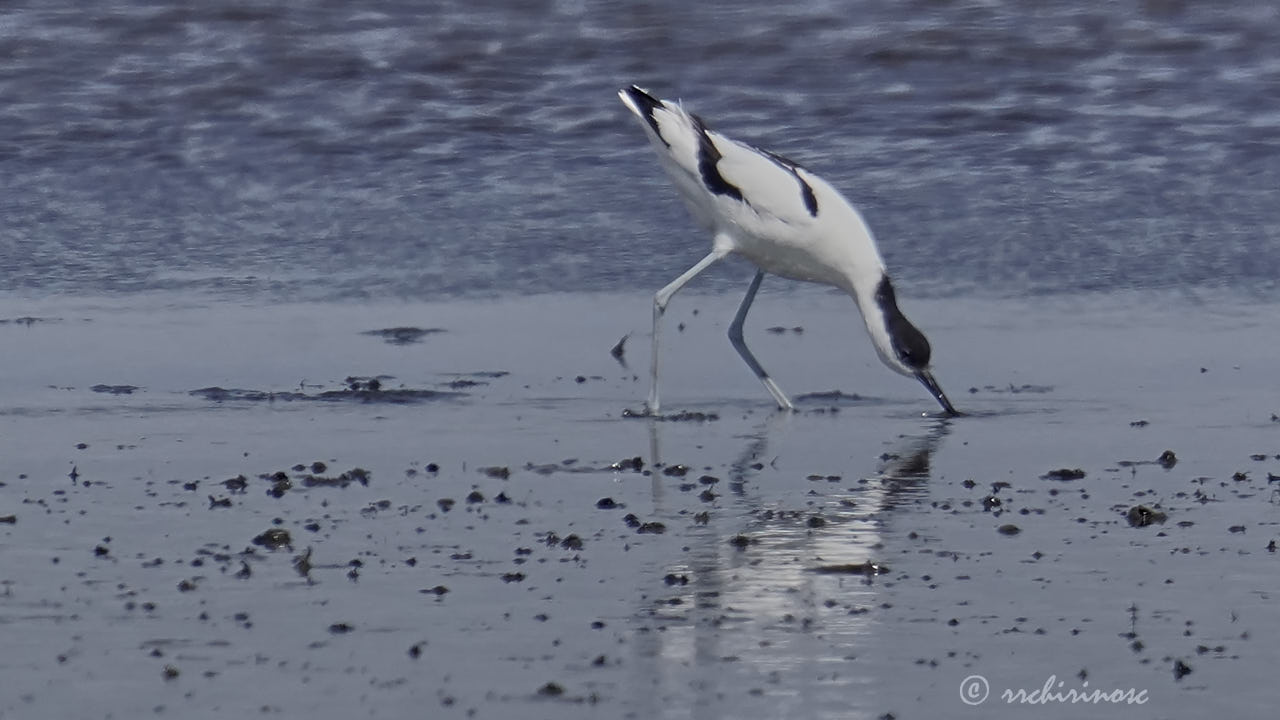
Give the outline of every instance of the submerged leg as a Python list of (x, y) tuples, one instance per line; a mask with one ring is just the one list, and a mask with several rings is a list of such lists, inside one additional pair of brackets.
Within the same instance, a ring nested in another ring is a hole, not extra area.
[(728, 251), (715, 249), (684, 273), (656, 293), (654, 297), (653, 316), (651, 372), (651, 389), (647, 403), (648, 414), (655, 415), (659, 413), (659, 376), (660, 354), (660, 322), (669, 301), (683, 286), (707, 268), (724, 257)]
[(757, 271), (729, 329), (728, 334), (733, 346), (755, 374), (782, 410), (794, 410), (794, 406), (756, 359), (746, 345), (743, 335), (743, 327), (746, 316), (757, 292), (764, 275), (764, 271)]

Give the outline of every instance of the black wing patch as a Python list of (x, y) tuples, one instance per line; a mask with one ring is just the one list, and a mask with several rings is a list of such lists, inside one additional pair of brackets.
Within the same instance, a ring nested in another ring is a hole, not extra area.
[(698, 168), (701, 179), (704, 185), (712, 194), (725, 195), (740, 201), (744, 200), (741, 190), (736, 186), (730, 183), (720, 174), (717, 165), (722, 156), (707, 133), (707, 128), (699, 116), (689, 113), (699, 137)]
[(893, 348), (899, 360), (909, 367), (918, 370), (927, 368), (931, 355), (931, 348), (924, 334), (913, 325), (902, 313), (896, 304), (896, 296), (888, 276), (884, 274), (877, 288), (875, 299), (877, 304), (883, 312)]
[(817, 199), (812, 187), (801, 177), (797, 171), (802, 166), (787, 158), (771, 151), (761, 150), (760, 152), (791, 173), (800, 185), (802, 195), (805, 206), (812, 218), (818, 216), (818, 206)]
[(643, 117), (658, 138), (669, 148), (670, 144), (663, 137), (654, 114), (657, 109), (663, 108), (662, 102), (632, 84), (626, 91), (631, 100), (643, 110)]

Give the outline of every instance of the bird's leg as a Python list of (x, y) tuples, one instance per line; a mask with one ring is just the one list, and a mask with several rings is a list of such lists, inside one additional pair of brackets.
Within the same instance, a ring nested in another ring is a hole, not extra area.
[(794, 410), (794, 406), (756, 359), (746, 345), (743, 334), (743, 326), (748, 312), (753, 302), (764, 275), (763, 271), (758, 270), (751, 283), (746, 294), (728, 331), (729, 338), (733, 346), (755, 374), (777, 403), (780, 409), (789, 411)]
[(659, 411), (659, 375), (660, 353), (660, 322), (669, 301), (682, 287), (708, 267), (721, 259), (728, 253), (724, 250), (716, 249), (655, 294), (654, 298), (653, 315), (651, 372), (651, 389), (647, 403), (647, 410), (650, 415), (657, 415)]

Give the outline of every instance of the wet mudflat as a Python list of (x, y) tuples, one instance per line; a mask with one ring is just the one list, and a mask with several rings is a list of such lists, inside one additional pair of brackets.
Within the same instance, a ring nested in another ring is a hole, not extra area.
[[(2, 305), (0, 427), (0, 714), (4, 717), (408, 717), (758, 718), (1081, 717), (1081, 705), (1043, 697), (1033, 706), (1001, 700), (1004, 690), (1127, 691), (1143, 705), (1094, 701), (1088, 715), (1179, 718), (1220, 710), (1243, 717), (1263, 714), (1277, 661), (1280, 436), (1271, 339), (1280, 329), (1266, 307), (1226, 297), (1204, 301), (1146, 295), (1051, 301), (915, 301), (909, 310), (934, 341), (938, 380), (968, 417), (945, 421), (918, 386), (879, 367), (845, 298), (809, 288), (760, 301), (748, 327), (749, 342), (801, 410), (781, 416), (723, 337), (737, 297), (681, 296), (672, 306), (663, 403), (678, 421), (628, 417), (646, 394), (648, 298), (642, 294), (547, 296), (486, 302), (195, 307), (157, 301), (21, 301)], [(960, 689), (982, 675), (990, 694), (972, 709)]]

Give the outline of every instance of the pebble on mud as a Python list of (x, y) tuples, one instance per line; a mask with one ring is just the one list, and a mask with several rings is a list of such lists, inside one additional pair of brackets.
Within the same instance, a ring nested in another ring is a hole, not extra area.
[(291, 537), (289, 531), (279, 528), (273, 528), (265, 531), (252, 539), (252, 543), (272, 550), (276, 550), (291, 546)]
[(645, 464), (641, 457), (636, 456), (631, 458), (627, 458), (616, 462), (611, 465), (611, 469), (618, 471), (626, 470), (639, 472), (643, 470)]
[(1008, 536), (1013, 536), (1018, 534), (1022, 531), (1019, 527), (1013, 524), (1006, 524), (996, 528), (998, 533)]
[(1129, 509), (1126, 514), (1126, 518), (1130, 526), (1137, 528), (1144, 527), (1157, 523), (1164, 523), (1167, 518), (1167, 514), (1142, 505), (1138, 505)]
[(1157, 458), (1157, 463), (1166, 469), (1170, 469), (1175, 466), (1178, 460), (1175, 454), (1172, 450), (1166, 450)]
[(552, 682), (548, 682), (537, 690), (537, 695), (544, 697), (559, 697), (563, 695), (565, 691), (563, 687), (556, 683)]

